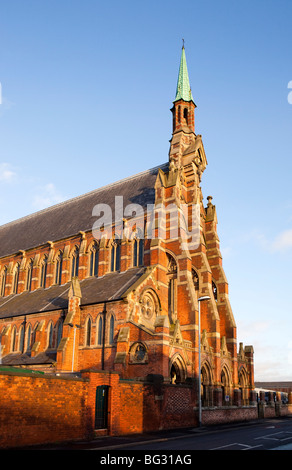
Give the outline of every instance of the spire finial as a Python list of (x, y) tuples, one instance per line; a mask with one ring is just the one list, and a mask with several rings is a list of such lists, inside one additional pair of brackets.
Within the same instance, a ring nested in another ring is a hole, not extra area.
[(185, 41), (184, 38), (182, 38), (183, 44), (182, 48), (184, 49), (184, 45)]

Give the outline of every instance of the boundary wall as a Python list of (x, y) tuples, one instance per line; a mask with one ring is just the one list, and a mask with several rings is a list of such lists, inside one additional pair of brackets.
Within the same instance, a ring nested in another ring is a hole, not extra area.
[[(16, 370), (0, 370), (0, 448), (11, 448), (50, 443), (57, 443), (75, 440), (90, 440), (101, 435), (123, 435), (147, 432), (156, 430), (194, 427), (198, 425), (198, 411), (196, 407), (196, 394), (193, 387), (188, 385), (170, 385), (157, 380), (157, 376), (149, 377), (149, 382), (141, 382), (133, 380), (121, 380), (118, 373), (101, 371), (84, 371), (80, 376), (44, 374), (22, 370)], [(238, 406), (211, 408), (203, 408), (201, 424), (206, 425), (258, 419), (258, 405), (242, 407)], [(98, 430), (94, 429), (96, 406), (96, 388), (101, 385), (109, 386), (107, 429)], [(283, 408), (274, 406), (274, 415), (292, 414), (292, 404)], [(269, 408), (268, 418), (273, 413)]]

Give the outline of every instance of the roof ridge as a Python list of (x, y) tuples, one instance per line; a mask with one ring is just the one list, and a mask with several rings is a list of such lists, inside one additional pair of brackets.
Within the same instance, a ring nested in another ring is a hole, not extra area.
[(167, 161), (166, 163), (156, 166), (147, 170), (145, 170), (136, 174), (108, 184), (96, 189), (90, 191), (86, 193), (71, 198), (43, 209), (40, 210), (14, 220), (0, 226), (0, 230), (12, 225), (28, 219), (38, 215), (44, 213), (48, 212), (58, 207), (61, 207), (72, 202), (72, 201), (76, 201), (98, 192), (102, 191), (106, 189), (125, 182), (130, 181), (143, 175), (168, 165)]

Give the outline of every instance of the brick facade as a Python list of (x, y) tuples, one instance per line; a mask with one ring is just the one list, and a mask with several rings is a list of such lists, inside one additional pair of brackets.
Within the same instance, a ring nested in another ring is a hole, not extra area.
[[(203, 408), (255, 404), (254, 390), (253, 347), (238, 344), (235, 319), (229, 302), (227, 278), (223, 269), (217, 226), (216, 208), (210, 196), (204, 206), (201, 181), (207, 162), (201, 135), (195, 135), (195, 103), (179, 93), (173, 107), (173, 131), (167, 163), (148, 171), (7, 225), (0, 228), (0, 327), (2, 364), (43, 371), (49, 374), (83, 374), (87, 369), (109, 372), (127, 392), (119, 401), (122, 410), (129, 410), (126, 396), (141, 407), (145, 401), (148, 376), (161, 376), (164, 393), (149, 405), (158, 427), (163, 426), (162, 395), (164, 402), (163, 408), (173, 426), (181, 423), (194, 425), (193, 416), (189, 414), (189, 404), (198, 407), (198, 390), (200, 377)], [(94, 229), (96, 220), (92, 215), (97, 203), (108, 205), (115, 217), (110, 224), (103, 224), (98, 238)], [(137, 202), (145, 210), (134, 219), (125, 209), (119, 226), (117, 219), (116, 197), (123, 198), (124, 209)], [(119, 426), (109, 424), (109, 429), (132, 432), (141, 428), (136, 410), (131, 408), (131, 424), (119, 417)], [(197, 231), (186, 244), (186, 235), (191, 225), (194, 209), (197, 216)], [(158, 212), (150, 225), (146, 208), (150, 205), (164, 208), (164, 213)], [(186, 224), (173, 233), (173, 220), (182, 214)], [(209, 300), (201, 302), (201, 315), (199, 320), (199, 299), (208, 295)], [(136, 380), (132, 384), (121, 381)], [(180, 82), (185, 79), (181, 71)]]

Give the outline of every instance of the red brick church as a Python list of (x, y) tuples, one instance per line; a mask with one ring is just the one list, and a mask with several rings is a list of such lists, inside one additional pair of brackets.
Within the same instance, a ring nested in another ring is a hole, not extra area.
[[(195, 133), (195, 105), (190, 87), (184, 47), (181, 56), (176, 94), (172, 109), (173, 128), (168, 161), (154, 168), (12, 222), (0, 227), (0, 329), (2, 365), (41, 371), (47, 374), (81, 373), (86, 370), (113, 371), (122, 379), (134, 379), (142, 382), (158, 376), (164, 384), (197, 384), (200, 378), (203, 407), (237, 403), (248, 404), (254, 389), (253, 348), (237, 342), (236, 324), (229, 300), (227, 279), (223, 269), (217, 227), (216, 208), (209, 195), (205, 204), (200, 184), (207, 162), (201, 135)], [(178, 213), (185, 222), (184, 226), (172, 223)]]

